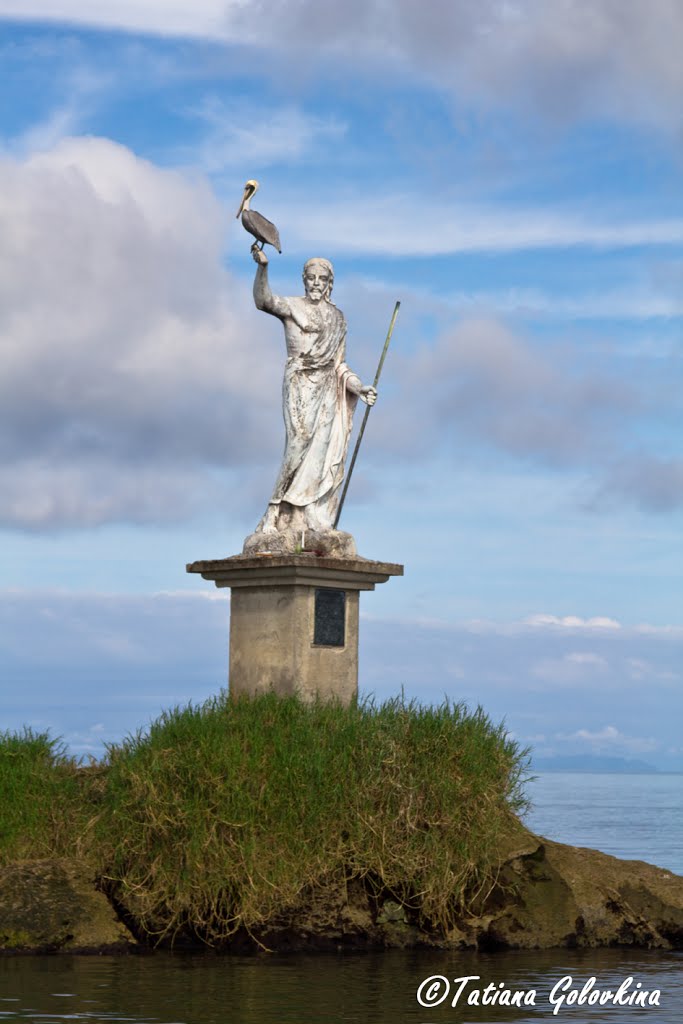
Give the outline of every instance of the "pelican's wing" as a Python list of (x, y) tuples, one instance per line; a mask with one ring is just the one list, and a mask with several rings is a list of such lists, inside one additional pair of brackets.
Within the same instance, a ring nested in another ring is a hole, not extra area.
[(281, 244), (278, 230), (275, 225), (256, 211), (252, 210), (244, 210), (242, 217), (242, 222), (247, 231), (252, 234), (260, 241), (274, 246), (281, 253)]

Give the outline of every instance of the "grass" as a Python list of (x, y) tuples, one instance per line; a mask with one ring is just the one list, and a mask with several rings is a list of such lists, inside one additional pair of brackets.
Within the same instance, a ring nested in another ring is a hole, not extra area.
[(0, 863), (13, 859), (36, 858), (62, 855), (71, 850), (75, 835), (89, 818), (89, 799), (83, 795), (84, 771), (77, 760), (69, 756), (61, 742), (26, 727), (21, 733), (0, 732)]
[[(0, 857), (76, 853), (93, 861), (109, 888), (146, 934), (158, 938), (187, 933), (221, 944), (241, 928), (253, 934), (276, 916), (286, 915), (322, 883), (361, 879), (371, 895), (400, 901), (421, 925), (447, 930), (494, 877), (498, 847), (525, 805), (522, 788), (527, 764), (527, 755), (481, 712), (448, 703), (433, 709), (395, 699), (380, 706), (307, 705), (273, 696), (233, 702), (223, 697), (163, 714), (148, 730), (110, 748), (101, 767), (80, 768), (44, 736), (0, 737), (0, 800), (20, 806), (35, 798), (37, 810), (12, 812), (10, 829), (2, 831)], [(6, 791), (7, 770), (21, 765)]]

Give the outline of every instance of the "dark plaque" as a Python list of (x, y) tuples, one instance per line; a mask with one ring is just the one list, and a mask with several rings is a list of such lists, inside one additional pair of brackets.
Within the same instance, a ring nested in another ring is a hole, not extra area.
[(314, 634), (313, 645), (343, 647), (345, 643), (345, 591), (331, 588), (316, 588), (315, 593), (314, 622)]

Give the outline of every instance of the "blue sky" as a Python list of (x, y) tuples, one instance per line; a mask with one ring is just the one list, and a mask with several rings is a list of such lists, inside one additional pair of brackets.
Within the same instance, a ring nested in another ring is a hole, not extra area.
[(401, 691), (428, 702), (448, 698), (478, 703), (544, 756), (587, 753), (640, 758), (664, 768), (683, 769), (682, 443), (683, 171), (683, 10), (677, 0), (407, 2), (326, 2), (0, 0), (0, 520), (4, 727), (48, 728), (81, 754), (145, 725), (165, 705), (203, 700), (226, 683), (228, 599), (184, 572), (186, 561), (236, 554), (264, 510), (281, 454), (282, 329), (252, 307), (249, 239), (234, 217), (247, 177), (262, 182), (255, 206), (279, 225), (284, 254), (270, 258), (273, 286), (284, 295), (298, 292), (303, 260), (323, 254), (335, 264), (335, 299), (349, 322), (348, 362), (371, 382), (395, 299), (403, 306), (342, 522), (366, 557), (404, 562), (407, 574), (362, 597), (361, 690), (381, 698)]

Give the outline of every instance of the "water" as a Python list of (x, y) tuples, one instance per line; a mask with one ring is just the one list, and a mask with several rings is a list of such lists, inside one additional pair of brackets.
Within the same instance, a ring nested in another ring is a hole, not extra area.
[[(40, 1024), (127, 1022), (134, 1024), (285, 1024), (292, 1022), (311, 1024), (424, 1024), (555, 1021), (548, 998), (553, 984), (569, 975), (578, 989), (592, 976), (599, 978), (600, 988), (615, 990), (630, 975), (647, 990), (661, 989), (660, 1006), (650, 1008), (605, 1006), (564, 1009), (558, 1016), (575, 1024), (620, 1024), (648, 1017), (652, 1024), (681, 1024), (683, 955), (611, 950), (490, 955), (392, 951), (361, 955), (234, 958), (161, 953), (142, 957), (19, 957), (0, 960), (0, 1022), (34, 1021)], [(438, 975), (451, 979), (478, 975), (482, 980), (473, 987), (504, 984), (511, 992), (536, 990), (535, 1005), (518, 1008), (514, 1006), (467, 1006), (469, 987), (454, 1009), (450, 999), (431, 1009), (417, 1004), (416, 991), (422, 980)]]
[(622, 859), (644, 860), (683, 875), (683, 774), (629, 775), (625, 774), (543, 773), (526, 788), (534, 806), (525, 822), (530, 829), (548, 838), (573, 845), (592, 847)]
[[(641, 1019), (656, 1024), (679, 1024), (683, 1016), (683, 952), (668, 953), (619, 949), (488, 954), (399, 951), (314, 956), (226, 957), (163, 953), (125, 957), (16, 957), (0, 959), (0, 1024), (28, 1021), (44, 1024), (127, 1022), (134, 1024), (320, 1024), (337, 1021), (352, 1024), (490, 1024), (501, 1021), (522, 1024), (560, 1019), (577, 1024), (624, 1024)], [(535, 806), (527, 824), (542, 835), (578, 845), (591, 845), (627, 859), (644, 859), (683, 873), (683, 776), (568, 775), (545, 774), (529, 788)], [(564, 977), (572, 977), (571, 987), (577, 992), (593, 976), (598, 989), (616, 991), (627, 978), (633, 978), (630, 990), (660, 990), (659, 1006), (564, 1005), (555, 1016), (549, 999), (552, 987)], [(497, 992), (535, 992), (534, 1005), (467, 1005), (468, 995), (489, 985)], [(451, 983), (451, 995), (436, 1007), (419, 1006), (416, 994), (422, 980), (440, 975)], [(468, 983), (456, 1006), (451, 1005), (457, 986), (452, 979), (476, 975), (481, 980)]]

